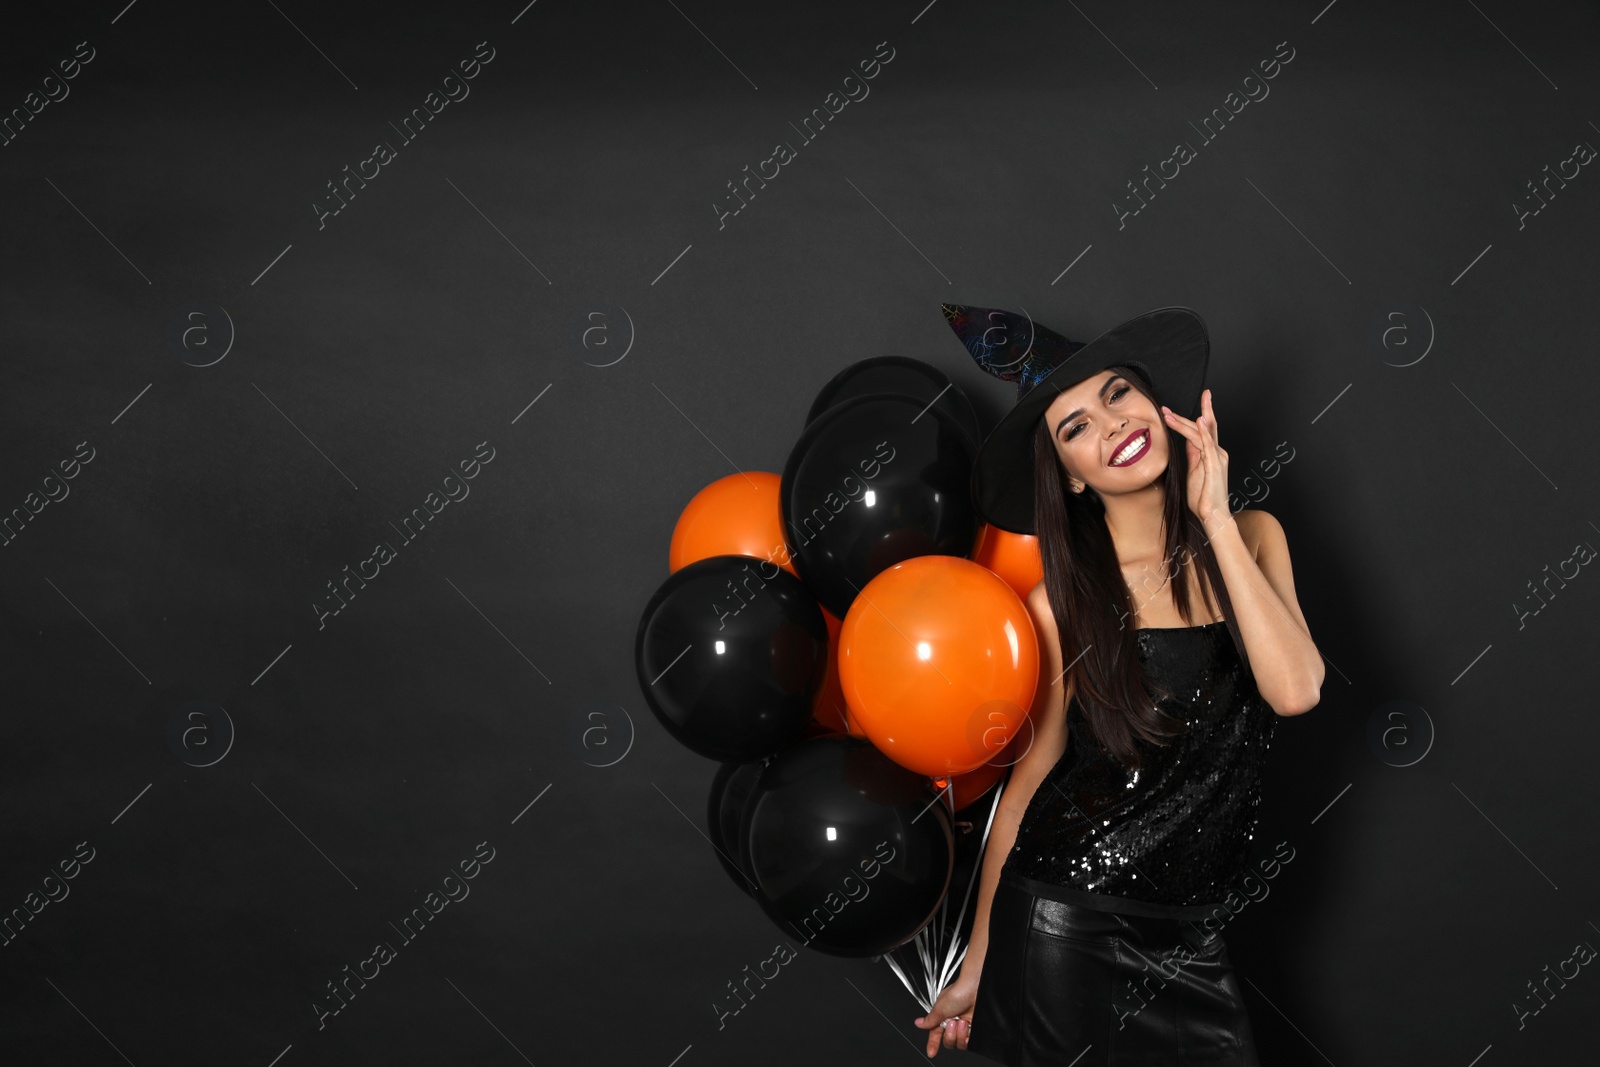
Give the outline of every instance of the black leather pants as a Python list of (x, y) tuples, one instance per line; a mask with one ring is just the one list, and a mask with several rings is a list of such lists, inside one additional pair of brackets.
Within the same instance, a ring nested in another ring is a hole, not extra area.
[(1061, 900), (1063, 893), (1043, 884), (1003, 873), (991, 906), (988, 941), (967, 1050), (1013, 1067), (1173, 1067), (1200, 1064), (1259, 1067), (1250, 1022), (1223, 938), (1194, 920), (1106, 911)]

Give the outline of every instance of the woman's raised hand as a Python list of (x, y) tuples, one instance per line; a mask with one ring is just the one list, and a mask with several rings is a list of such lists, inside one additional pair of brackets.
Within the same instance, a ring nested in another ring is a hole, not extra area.
[(961, 975), (942, 990), (930, 1012), (914, 1021), (916, 1026), (929, 1030), (926, 1053), (930, 1057), (936, 1056), (939, 1047), (967, 1049), (971, 1031), (971, 1024), (979, 982), (977, 977)]
[(1186, 439), (1188, 504), (1190, 511), (1202, 522), (1208, 536), (1212, 534), (1215, 521), (1231, 518), (1231, 512), (1228, 500), (1228, 454), (1220, 445), (1216, 418), (1210, 388), (1202, 392), (1202, 410), (1198, 420), (1188, 420), (1163, 405), (1162, 410), (1167, 424)]

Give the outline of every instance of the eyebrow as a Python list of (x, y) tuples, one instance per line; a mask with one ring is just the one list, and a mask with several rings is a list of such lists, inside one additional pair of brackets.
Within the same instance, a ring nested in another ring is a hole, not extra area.
[[(1086, 409), (1078, 407), (1058, 422), (1052, 436), (1058, 436), (1062, 427), (1084, 413)], [(1101, 385), (1098, 396), (1103, 400), (1108, 392), (1114, 384), (1122, 380), (1122, 376), (1114, 375)]]

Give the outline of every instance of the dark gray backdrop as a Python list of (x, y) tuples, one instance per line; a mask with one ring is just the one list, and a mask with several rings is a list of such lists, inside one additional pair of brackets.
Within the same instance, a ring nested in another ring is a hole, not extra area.
[[(1579, 4), (833, 4), (769, 9), (735, 4), (183, 4), (113, 2), (7, 14), (0, 109), (33, 107), (1, 148), (4, 355), (0, 510), (23, 509), (0, 548), (6, 685), (0, 910), (29, 916), (0, 947), (0, 1057), (11, 1063), (905, 1064), (922, 1055), (917, 1006), (884, 965), (804, 953), (720, 1029), (713, 1003), (783, 935), (724, 874), (701, 831), (713, 765), (670, 740), (643, 703), (631, 661), (639, 611), (663, 578), (673, 521), (696, 490), (733, 470), (780, 470), (816, 389), (850, 361), (894, 352), (950, 372), (992, 425), (1012, 391), (976, 372), (937, 312), (940, 300), (1020, 308), (1081, 341), (1147, 308), (1183, 303), (1209, 322), (1216, 409), (1239, 503), (1269, 509), (1286, 527), (1302, 604), (1329, 669), (1320, 707), (1280, 726), (1258, 848), (1287, 842), (1295, 857), (1227, 929), (1267, 1063), (1533, 1064), (1590, 1055), (1600, 977), (1550, 978), (1581, 942), (1600, 946), (1592, 757), (1600, 734), (1587, 688), (1598, 596), (1580, 567), (1600, 537), (1593, 457), (1596, 181), (1574, 147), (1598, 144), (1593, 7)], [(314, 1003), (475, 849), (494, 858), (321, 1030)], [(335, 616), (314, 609), (410, 509), (453, 484), (458, 495)], [(883, 43), (894, 56), (810, 144), (792, 129)], [(490, 58), (410, 142), (395, 127), (483, 43)], [(728, 189), (784, 140), (797, 154), (739, 213), (718, 221)], [(396, 152), (335, 216), (328, 188), (383, 140)], [(1129, 188), (1184, 141), (1194, 156), (1133, 215)], [(474, 479), (444, 481), (486, 441)], [(1287, 54), (1269, 82), (1245, 80)]]

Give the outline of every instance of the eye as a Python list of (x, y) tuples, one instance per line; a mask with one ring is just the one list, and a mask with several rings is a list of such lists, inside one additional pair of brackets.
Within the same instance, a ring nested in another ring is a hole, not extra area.
[[(1112, 392), (1108, 402), (1113, 404), (1119, 401), (1123, 395), (1130, 391), (1131, 386), (1124, 384)], [(1076, 431), (1086, 424), (1079, 422), (1068, 428), (1063, 437), (1063, 441), (1071, 441), (1076, 435)]]

